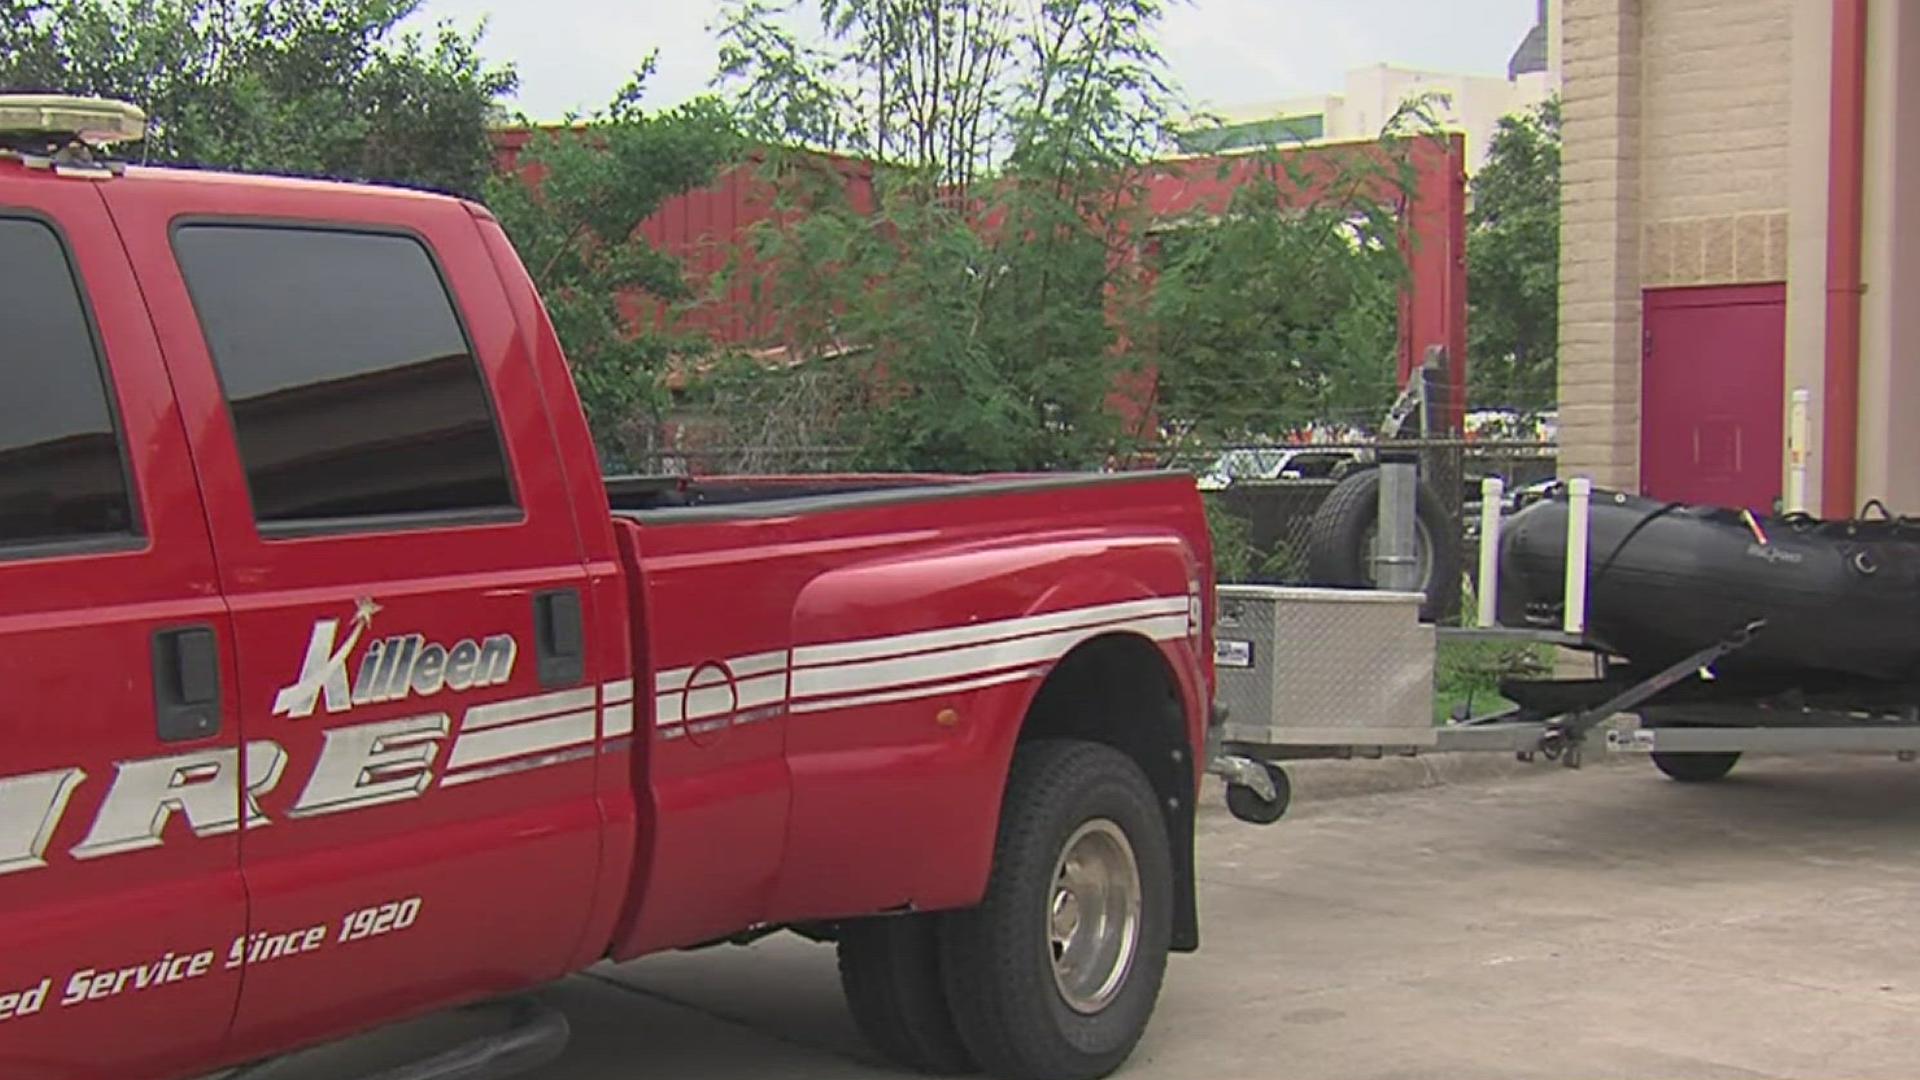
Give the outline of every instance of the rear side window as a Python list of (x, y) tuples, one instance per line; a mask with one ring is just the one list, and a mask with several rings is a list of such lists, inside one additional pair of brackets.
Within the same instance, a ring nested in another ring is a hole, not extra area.
[(442, 516), (512, 510), (514, 501), (500, 439), (482, 377), (444, 283), (425, 247), (413, 237), (296, 227), (199, 224), (177, 228), (173, 242), (228, 402), (257, 520), (265, 531), (418, 515)]
[(0, 216), (0, 442), (0, 555), (5, 548), (133, 536), (135, 528), (122, 452), (101, 358), (74, 270), (60, 237), (44, 221)]

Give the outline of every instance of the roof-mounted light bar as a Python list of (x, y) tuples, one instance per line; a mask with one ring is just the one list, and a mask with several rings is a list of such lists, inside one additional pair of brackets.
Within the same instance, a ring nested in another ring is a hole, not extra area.
[(129, 103), (100, 99), (51, 95), (0, 95), (0, 139), (10, 136), (36, 136), (63, 137), (96, 147), (143, 139), (146, 131), (146, 116), (142, 110)]

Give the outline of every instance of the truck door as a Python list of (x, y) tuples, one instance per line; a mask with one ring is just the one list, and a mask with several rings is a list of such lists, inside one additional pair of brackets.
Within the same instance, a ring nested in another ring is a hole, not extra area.
[(109, 196), (144, 286), (166, 316), (155, 318), (202, 466), (215, 548), (239, 640), (240, 716), (247, 735), (286, 747), (286, 774), (260, 799), (274, 826), (248, 835), (242, 856), (252, 915), (234, 1044), (240, 1052), (324, 1036), (383, 1017), (548, 980), (564, 972), (594, 894), (600, 823), (594, 788), (601, 695), (585, 641), (586, 573), (544, 406), (519, 335), (471, 217), (461, 205), (332, 189), (263, 187), (246, 191), (247, 217), (229, 192), (218, 206)]
[(0, 488), (0, 844), (0, 1076), (20, 1080), (126, 1077), (179, 1071), (217, 1055), (233, 1014), (241, 973), (226, 962), (231, 942), (244, 933), (245, 903), (238, 862), (240, 827), (257, 821), (241, 792), (242, 753), (233, 702), (233, 646), (181, 423), (141, 298), (93, 182), (30, 176), (0, 163)]

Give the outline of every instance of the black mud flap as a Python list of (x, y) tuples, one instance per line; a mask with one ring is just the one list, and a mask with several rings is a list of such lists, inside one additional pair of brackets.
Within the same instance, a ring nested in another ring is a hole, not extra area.
[(1173, 889), (1173, 910), (1169, 949), (1178, 953), (1191, 953), (1197, 951), (1200, 945), (1197, 906), (1197, 877), (1195, 861), (1195, 816), (1197, 793), (1189, 770), (1179, 769), (1178, 773), (1185, 789), (1178, 806), (1168, 812), (1172, 862), (1176, 877)]

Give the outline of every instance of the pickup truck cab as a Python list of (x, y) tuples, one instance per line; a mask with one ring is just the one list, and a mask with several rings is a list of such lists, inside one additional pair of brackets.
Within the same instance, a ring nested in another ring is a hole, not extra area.
[(596, 963), (791, 929), (836, 943), (853, 1015), (881, 1052), (907, 1067), (1045, 1078), (1097, 1077), (1121, 1064), (1149, 1020), (1168, 953), (1196, 948), (1191, 824), (1212, 681), (1210, 549), (1193, 481), (1173, 475), (808, 480), (804, 483), (603, 481), (564, 357), (530, 279), (487, 210), (452, 198), (352, 185), (123, 167), (97, 152), (110, 137), (137, 137), (138, 111), (97, 101), (0, 99), (0, 762), (0, 1075), (10, 1080), (133, 1080), (200, 1075), (454, 1005), (511, 995)]

